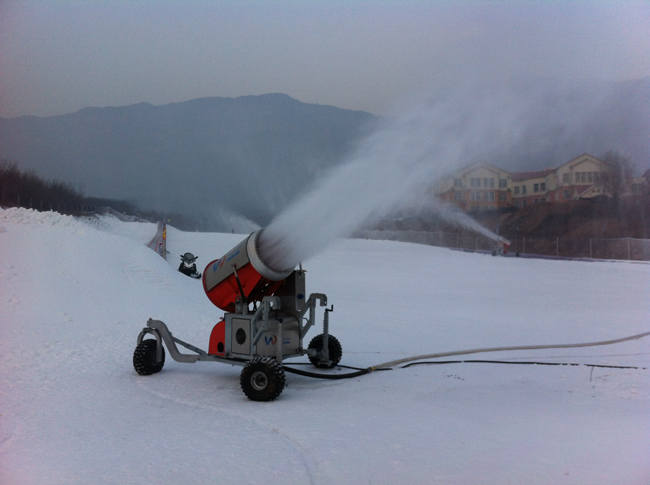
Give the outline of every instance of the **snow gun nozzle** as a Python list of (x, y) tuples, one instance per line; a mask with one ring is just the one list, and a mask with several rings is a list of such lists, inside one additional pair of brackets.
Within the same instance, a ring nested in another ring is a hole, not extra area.
[(275, 269), (263, 260), (263, 251), (260, 251), (260, 237), (262, 230), (252, 233), (229, 251), (222, 257), (208, 263), (203, 273), (203, 285), (207, 296), (213, 304), (225, 311), (231, 312), (235, 311), (237, 300), (245, 299), (247, 301), (260, 300), (265, 296), (270, 296), (278, 289), (282, 282), (286, 278), (293, 272), (293, 268), (282, 270)]

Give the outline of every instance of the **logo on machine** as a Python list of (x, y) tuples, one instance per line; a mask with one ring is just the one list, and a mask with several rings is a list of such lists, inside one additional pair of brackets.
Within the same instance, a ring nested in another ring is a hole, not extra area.
[[(264, 336), (264, 340), (266, 345), (273, 345), (277, 344), (277, 339), (278, 341), (277, 335), (273, 335), (271, 336)], [(290, 338), (284, 338), (283, 341), (283, 345), (287, 345), (290, 344)]]

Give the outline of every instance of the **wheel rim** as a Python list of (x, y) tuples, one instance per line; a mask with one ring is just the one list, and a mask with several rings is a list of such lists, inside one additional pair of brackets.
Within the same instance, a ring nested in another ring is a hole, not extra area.
[(264, 372), (260, 371), (256, 371), (251, 375), (250, 382), (253, 389), (257, 391), (262, 391), (266, 389), (268, 385), (268, 377)]

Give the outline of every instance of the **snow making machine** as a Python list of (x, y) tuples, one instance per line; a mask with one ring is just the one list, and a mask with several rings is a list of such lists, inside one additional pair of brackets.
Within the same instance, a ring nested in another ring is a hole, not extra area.
[[(305, 294), (305, 272), (302, 268), (279, 270), (266, 263), (260, 251), (260, 230), (248, 236), (221, 258), (211, 261), (202, 273), (203, 287), (210, 301), (225, 312), (222, 319), (212, 328), (207, 352), (173, 336), (165, 323), (151, 318), (138, 336), (132, 364), (139, 375), (149, 375), (161, 371), (165, 361), (165, 346), (173, 359), (179, 362), (213, 361), (241, 365), (240, 386), (250, 400), (267, 401), (278, 398), (285, 385), (284, 358), (307, 355), (311, 363), (318, 368), (332, 368), (338, 364), (342, 355), (341, 345), (335, 336), (329, 334), (329, 314), (334, 307), (327, 308), (327, 296), (322, 293)], [(303, 338), (316, 321), (317, 305), (324, 307), (322, 333), (312, 338), (306, 350), (303, 346)], [(180, 346), (192, 352), (180, 352)]]

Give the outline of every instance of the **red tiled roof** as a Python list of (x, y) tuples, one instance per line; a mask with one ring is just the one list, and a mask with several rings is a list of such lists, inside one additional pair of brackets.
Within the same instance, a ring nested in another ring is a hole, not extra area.
[(556, 169), (547, 169), (542, 171), (520, 172), (512, 172), (511, 177), (512, 181), (518, 181), (535, 178), (539, 178), (544, 177), (553, 172)]

